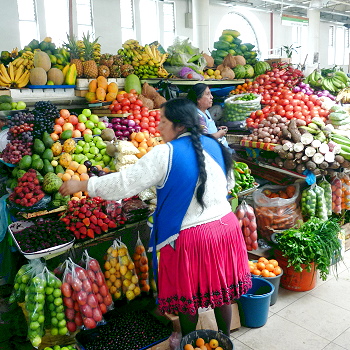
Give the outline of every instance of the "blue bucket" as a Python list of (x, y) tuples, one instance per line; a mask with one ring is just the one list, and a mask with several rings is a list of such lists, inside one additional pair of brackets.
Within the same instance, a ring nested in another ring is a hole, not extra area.
[(273, 284), (266, 280), (261, 278), (252, 278), (252, 287), (248, 290), (246, 294), (241, 296), (237, 301), (240, 317), (241, 324), (246, 327), (253, 328), (257, 328), (263, 326), (267, 322), (268, 314), (271, 298), (275, 288)]

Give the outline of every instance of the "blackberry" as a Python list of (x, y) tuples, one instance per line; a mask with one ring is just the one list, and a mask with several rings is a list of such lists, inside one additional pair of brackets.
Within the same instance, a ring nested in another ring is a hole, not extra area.
[(50, 135), (53, 131), (53, 128), (55, 123), (55, 119), (59, 117), (59, 112), (58, 108), (49, 101), (39, 101), (35, 103), (33, 111), (32, 111), (35, 117), (34, 126), (33, 137), (41, 139), (42, 135), (46, 130)]

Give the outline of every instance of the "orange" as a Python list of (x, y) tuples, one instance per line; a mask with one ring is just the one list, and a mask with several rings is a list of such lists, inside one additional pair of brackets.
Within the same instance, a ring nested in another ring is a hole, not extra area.
[(64, 118), (64, 119), (68, 119), (70, 115), (70, 114), (69, 110), (65, 109), (61, 109), (60, 112), (60, 116)]
[(137, 133), (136, 132), (132, 132), (134, 133), (131, 133), (129, 137), (130, 137), (130, 140), (134, 140)]
[(63, 175), (63, 173), (58, 173), (57, 176), (62, 179)]
[(272, 260), (269, 260), (269, 264), (271, 264), (275, 267), (279, 266), (278, 265), (278, 261), (274, 259), (270, 259)]
[(265, 268), (270, 272), (272, 272), (274, 269), (275, 268), (274, 265), (269, 263), (270, 264), (266, 264)]
[(116, 281), (116, 277), (113, 273), (113, 275), (111, 275), (109, 279), (110, 281), (110, 282), (114, 283)]
[(261, 271), (257, 269), (255, 269), (251, 272), (255, 275), (261, 275)]
[(105, 271), (104, 274), (105, 278), (108, 279), (109, 279), (111, 275), (109, 271)]
[(269, 277), (276, 277), (275, 273), (271, 272), (269, 272)]
[(207, 343), (205, 343), (205, 344), (207, 350), (211, 350), (211, 348), (209, 344)]
[(149, 270), (148, 265), (141, 265), (140, 267), (140, 271), (143, 272), (147, 272)]
[(105, 270), (110, 270), (111, 266), (110, 262), (108, 261), (106, 261), (104, 265)]
[(136, 253), (133, 255), (133, 260), (136, 261), (140, 259), (141, 257), (141, 255)]
[(87, 173), (87, 168), (84, 164), (80, 164), (77, 169), (77, 171), (79, 174), (86, 173)]
[(120, 269), (120, 273), (123, 275), (125, 275), (128, 269), (127, 270), (127, 266), (121, 266)]
[(255, 269), (256, 268), (252, 265), (249, 266), (250, 272), (250, 273), (254, 273), (253, 272)]
[(111, 286), (109, 290), (111, 294), (114, 294), (117, 290), (118, 289), (114, 286)]
[(143, 245), (139, 245), (135, 248), (135, 252), (140, 255), (145, 251), (145, 249)]
[(257, 264), (257, 268), (260, 270), (264, 270), (265, 268), (265, 264), (262, 262), (258, 262)]
[(201, 350), (207, 350), (207, 347), (204, 345), (203, 345), (198, 348)]
[(191, 344), (187, 344), (184, 346), (184, 350), (194, 350), (193, 346)]
[(98, 164), (95, 166), (99, 169), (97, 170), (102, 170), (102, 166)]
[(196, 346), (199, 347), (205, 344), (205, 342), (203, 338), (197, 338), (196, 342)]
[(142, 132), (138, 132), (135, 136), (135, 141), (140, 142), (142, 142), (145, 138), (145, 134)]
[(136, 148), (139, 147), (139, 142), (138, 142), (134, 139), (132, 139), (131, 142)]
[(264, 277), (270, 277), (270, 273), (267, 269), (263, 269), (261, 272), (261, 275)]
[(281, 274), (282, 270), (281, 267), (278, 266), (274, 268), (274, 271), (273, 271), (276, 276), (280, 274)]
[(267, 264), (268, 263), (268, 259), (267, 259), (264, 257), (260, 257), (258, 260), (258, 262), (263, 262), (261, 263)]

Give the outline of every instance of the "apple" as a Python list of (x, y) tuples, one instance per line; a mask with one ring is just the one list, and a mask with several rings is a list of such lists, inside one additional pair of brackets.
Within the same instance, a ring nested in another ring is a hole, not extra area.
[(93, 136), (90, 134), (84, 134), (84, 141), (87, 142), (91, 142), (93, 140)]
[(92, 115), (90, 114), (92, 114), (90, 109), (83, 109), (82, 114), (88, 117)]
[(26, 103), (22, 101), (18, 101), (17, 104), (17, 110), (25, 109), (26, 107)]
[(98, 128), (102, 130), (105, 129), (106, 129), (106, 124), (103, 122), (98, 122), (97, 125)]
[(91, 129), (91, 130), (94, 129), (95, 125), (95, 123), (93, 121), (89, 120), (88, 119), (85, 123), (86, 128)]
[(99, 117), (97, 115), (93, 114), (91, 114), (89, 118), (89, 120), (93, 122), (95, 124), (97, 124), (99, 121)]
[(83, 114), (79, 114), (78, 117), (78, 121), (81, 123), (85, 123), (87, 120), (87, 116)]
[(93, 131), (93, 135), (100, 135), (101, 133), (101, 129), (97, 128), (94, 128)]
[(11, 104), (11, 108), (12, 110), (16, 110), (17, 108), (17, 102), (12, 102)]

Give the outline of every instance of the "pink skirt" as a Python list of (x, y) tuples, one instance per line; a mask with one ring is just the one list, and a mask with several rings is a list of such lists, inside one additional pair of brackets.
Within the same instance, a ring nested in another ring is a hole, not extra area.
[(200, 307), (210, 307), (215, 308), (231, 302), (247, 292), (251, 287), (251, 277), (249, 269), (247, 252), (242, 233), (237, 219), (234, 213), (230, 213), (219, 220), (211, 222), (187, 229), (181, 231), (175, 243), (175, 250), (170, 244), (160, 249), (160, 253), (158, 283), (159, 295), (158, 294), (159, 310), (163, 313), (172, 313), (179, 312), (194, 315)]

